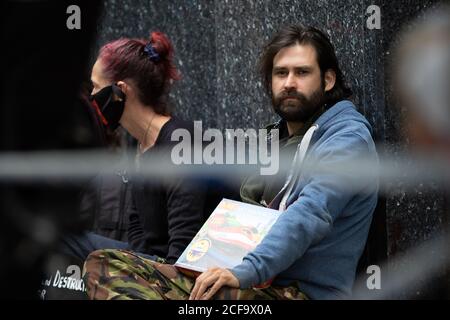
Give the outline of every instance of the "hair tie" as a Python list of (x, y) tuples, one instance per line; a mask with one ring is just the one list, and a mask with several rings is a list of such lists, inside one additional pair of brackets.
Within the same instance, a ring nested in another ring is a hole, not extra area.
[(149, 43), (147, 43), (144, 49), (144, 51), (148, 56), (150, 60), (156, 63), (156, 62), (160, 61), (160, 56), (156, 51), (150, 41)]

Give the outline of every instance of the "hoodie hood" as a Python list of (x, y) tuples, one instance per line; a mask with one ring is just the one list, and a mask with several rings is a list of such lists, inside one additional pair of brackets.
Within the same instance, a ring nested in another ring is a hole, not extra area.
[(355, 121), (363, 124), (369, 131), (372, 136), (372, 127), (362, 114), (357, 111), (355, 105), (349, 100), (342, 100), (331, 107), (320, 116), (315, 123), (319, 126), (318, 130), (315, 132), (315, 136), (319, 136), (329, 129), (333, 126), (339, 127), (344, 125), (350, 121)]

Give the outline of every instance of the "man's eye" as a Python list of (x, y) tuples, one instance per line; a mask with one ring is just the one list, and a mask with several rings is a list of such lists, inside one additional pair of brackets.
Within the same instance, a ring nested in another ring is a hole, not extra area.
[(285, 71), (277, 71), (276, 70), (275, 75), (282, 76), (286, 75), (288, 73)]

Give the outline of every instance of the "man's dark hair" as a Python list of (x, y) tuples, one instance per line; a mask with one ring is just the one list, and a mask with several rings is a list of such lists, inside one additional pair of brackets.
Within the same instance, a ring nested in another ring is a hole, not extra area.
[(319, 30), (313, 27), (306, 27), (302, 25), (290, 25), (281, 29), (270, 41), (265, 47), (259, 62), (259, 70), (263, 79), (263, 85), (271, 97), (271, 86), (273, 62), (275, 55), (282, 49), (296, 44), (309, 45), (313, 46), (316, 51), (322, 79), (327, 70), (332, 69), (336, 75), (336, 81), (334, 87), (329, 91), (325, 93), (325, 104), (331, 105), (352, 95), (352, 90), (345, 85), (343, 75), (339, 67), (334, 48), (327, 36)]

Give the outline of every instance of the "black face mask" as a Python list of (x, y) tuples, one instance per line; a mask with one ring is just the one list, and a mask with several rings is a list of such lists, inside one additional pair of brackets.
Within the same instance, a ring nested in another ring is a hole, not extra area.
[(95, 94), (90, 96), (90, 99), (100, 118), (103, 124), (107, 126), (112, 130), (114, 130), (118, 127), (120, 119), (123, 113), (126, 97), (125, 95), (117, 85), (113, 84), (113, 85), (105, 87)]

